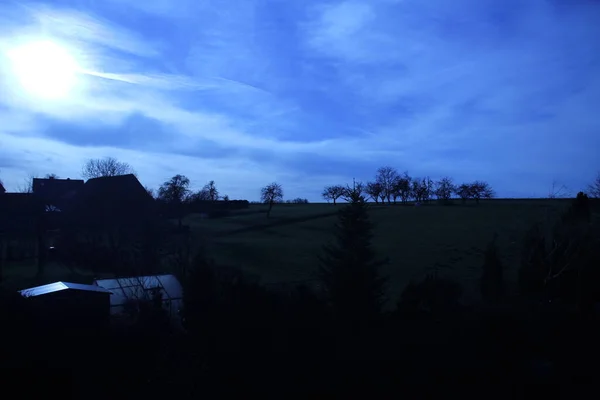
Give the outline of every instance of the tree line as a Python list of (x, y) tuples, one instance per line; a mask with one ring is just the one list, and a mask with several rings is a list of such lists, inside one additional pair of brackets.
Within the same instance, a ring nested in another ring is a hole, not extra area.
[(405, 171), (402, 175), (394, 168), (387, 165), (378, 169), (374, 180), (366, 183), (360, 182), (354, 182), (353, 186), (345, 185), (336, 185), (326, 186), (321, 195), (327, 202), (332, 201), (335, 205), (340, 198), (347, 202), (351, 202), (351, 193), (356, 191), (365, 195), (366, 199), (379, 203), (395, 204), (399, 201), (404, 204), (413, 201), (419, 203), (426, 203), (435, 197), (439, 200), (448, 203), (455, 196), (460, 198), (464, 202), (473, 198), (478, 204), (481, 199), (487, 199), (495, 197), (495, 193), (489, 183), (479, 180), (456, 185), (451, 177), (444, 177), (436, 181), (428, 177), (412, 177)]
[[(377, 170), (374, 180), (366, 182), (354, 182), (352, 186), (339, 184), (326, 186), (321, 193), (323, 199), (336, 205), (339, 199), (350, 202), (350, 192), (356, 190), (365, 194), (365, 198), (376, 203), (407, 203), (411, 201), (424, 204), (435, 198), (444, 203), (448, 203), (454, 198), (460, 198), (463, 203), (471, 199), (478, 203), (482, 199), (495, 198), (495, 192), (488, 182), (480, 180), (469, 182), (455, 183), (451, 177), (446, 176), (434, 181), (429, 177), (411, 177), (408, 172), (400, 173), (392, 166), (383, 166)], [(197, 191), (190, 191), (190, 180), (184, 175), (178, 174), (162, 184), (156, 193), (152, 188), (145, 187), (147, 191), (153, 198), (174, 204), (188, 202), (230, 200), (228, 195), (221, 195), (213, 179)], [(86, 179), (132, 174), (138, 176), (132, 165), (110, 157), (99, 159), (89, 159), (83, 164), (81, 176)], [(260, 189), (260, 202), (269, 205), (268, 215), (274, 204), (283, 202), (283, 190), (281, 184), (274, 182)], [(587, 195), (591, 198), (600, 198), (600, 172), (586, 188)], [(32, 193), (32, 175), (20, 189), (19, 192)], [(308, 203), (307, 199), (298, 198), (291, 200), (285, 203), (304, 204)], [(45, 174), (46, 179), (60, 178), (55, 174)], [(554, 192), (549, 197), (554, 198)]]

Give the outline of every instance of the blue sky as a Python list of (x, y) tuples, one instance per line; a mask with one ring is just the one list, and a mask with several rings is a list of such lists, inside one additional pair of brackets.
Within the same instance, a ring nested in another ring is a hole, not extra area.
[[(391, 165), (414, 176), (452, 176), (458, 181), (487, 179), (501, 196), (546, 196), (554, 180), (576, 192), (590, 182), (600, 168), (600, 1), (588, 0), (392, 0), (310, 2), (301, 0), (148, 0), (136, 2), (127, 0), (30, 2), (7, 0), (0, 4), (0, 176), (9, 189), (16, 189), (28, 175), (55, 173), (62, 177), (77, 177), (86, 158), (113, 156), (134, 166), (142, 183), (154, 188), (174, 174), (186, 174), (196, 188), (213, 179), (232, 198), (258, 199), (260, 187), (275, 180), (283, 185), (286, 198), (305, 197), (317, 201), (323, 185), (371, 179), (379, 166)], [(24, 92), (13, 75), (7, 52), (26, 41), (50, 40), (68, 49), (83, 71), (68, 96), (55, 100), (42, 99)]]

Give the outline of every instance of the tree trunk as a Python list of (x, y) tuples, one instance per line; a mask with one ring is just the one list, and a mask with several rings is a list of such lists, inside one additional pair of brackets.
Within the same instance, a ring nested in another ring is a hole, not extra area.
[(336, 198), (333, 198), (333, 204), (336, 205)]
[(267, 213), (267, 218), (271, 217), (270, 216), (271, 211), (273, 206), (273, 201), (270, 201), (269, 203), (269, 207)]

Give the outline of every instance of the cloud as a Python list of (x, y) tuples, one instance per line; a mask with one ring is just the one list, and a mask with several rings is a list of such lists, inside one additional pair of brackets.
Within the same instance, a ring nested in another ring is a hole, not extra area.
[(597, 169), (600, 127), (593, 105), (600, 103), (600, 44), (599, 4), (590, 1), (542, 0), (459, 0), (455, 2), (406, 0), (328, 1), (320, 4), (277, 0), (239, 2), (214, 0), (170, 2), (162, 0), (139, 2), (108, 0), (104, 2), (64, 2), (62, 8), (48, 3), (0, 4), (0, 73), (7, 70), (1, 52), (23, 41), (48, 36), (67, 47), (82, 65), (78, 90), (62, 101), (44, 102), (23, 93), (6, 73), (0, 76), (0, 157), (5, 163), (1, 174), (22, 174), (29, 166), (51, 163), (68, 175), (68, 166), (78, 173), (82, 158), (111, 155), (132, 163), (148, 183), (155, 186), (174, 173), (187, 173), (200, 182), (215, 178), (232, 195), (254, 197), (259, 186), (279, 178), (290, 196), (318, 198), (323, 184), (369, 179), (379, 165), (392, 165), (420, 176), (452, 175), (458, 180), (487, 179), (501, 194), (546, 195), (548, 183), (557, 178), (573, 186), (583, 185), (582, 171)]

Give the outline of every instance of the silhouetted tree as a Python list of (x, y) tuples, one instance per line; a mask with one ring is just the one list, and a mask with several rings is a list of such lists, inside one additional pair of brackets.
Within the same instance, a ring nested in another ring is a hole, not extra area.
[(182, 226), (182, 219), (184, 215), (184, 203), (188, 196), (189, 192), (189, 187), (190, 181), (186, 176), (178, 174), (162, 184), (158, 191), (158, 199), (163, 201), (176, 209), (178, 214), (178, 223), (180, 229)]
[(412, 186), (411, 190), (412, 196), (417, 202), (424, 202), (428, 201), (431, 195), (431, 192), (433, 188), (433, 181), (428, 178), (416, 178), (412, 180)]
[(452, 195), (455, 191), (455, 189), (452, 178), (448, 177), (441, 178), (436, 184), (435, 194), (439, 200), (441, 200), (445, 202), (449, 202), (452, 197)]
[(88, 179), (101, 177), (120, 176), (118, 175), (136, 174), (132, 167), (128, 163), (119, 161), (111, 156), (103, 159), (90, 159), (83, 165), (82, 174), (83, 178)]
[(408, 172), (404, 172), (404, 174), (396, 179), (394, 186), (394, 195), (400, 197), (403, 204), (406, 204), (409, 200), (411, 196), (411, 186), (412, 178), (408, 174)]
[(309, 204), (309, 203), (308, 199), (299, 198), (295, 198), (295, 199), (285, 201), (287, 202), (285, 203), (292, 204)]
[(600, 198), (600, 173), (598, 173), (598, 174), (593, 182), (589, 185), (587, 189), (589, 197), (596, 198)]
[(381, 196), (385, 196), (384, 193), (382, 185), (378, 182), (368, 182), (365, 188), (365, 193), (368, 194), (377, 204), (379, 201), (379, 197)]
[(366, 323), (379, 313), (384, 302), (384, 288), (385, 280), (379, 275), (379, 268), (386, 262), (377, 259), (371, 244), (373, 227), (368, 214), (368, 207), (362, 193), (356, 190), (356, 183), (348, 194), (350, 204), (340, 210), (338, 223), (335, 228), (336, 243), (324, 246), (324, 253), (320, 257), (320, 274), (331, 305), (340, 322), (347, 323)]
[(267, 217), (269, 217), (273, 206), (276, 202), (282, 201), (283, 197), (283, 190), (281, 185), (275, 182), (266, 186), (261, 189), (261, 200), (264, 204), (268, 204), (269, 206), (267, 213)]
[(499, 256), (496, 242), (497, 238), (497, 234), (494, 234), (494, 237), (488, 246), (484, 254), (484, 262), (482, 270), (482, 275), (480, 285), (481, 294), (484, 301), (492, 303), (496, 302), (501, 299), (504, 294), (503, 266)]
[(398, 177), (398, 172), (393, 167), (387, 166), (378, 168), (375, 182), (379, 183), (386, 198), (389, 204), (391, 202), (391, 198), (394, 192), (394, 186)]
[(46, 174), (44, 178), (47, 179), (59, 179), (59, 176), (58, 175), (53, 173), (48, 173), (50, 174)]
[(549, 240), (545, 239), (546, 235), (536, 226), (528, 234), (525, 240), (521, 267), (519, 273), (519, 284), (520, 290), (523, 294), (542, 295), (549, 299), (554, 299), (558, 298), (567, 303), (576, 304), (583, 310), (589, 310), (594, 303), (600, 300), (600, 292), (597, 288), (597, 283), (600, 279), (600, 270), (596, 267), (600, 261), (600, 246), (599, 239), (600, 235), (597, 224), (592, 223), (589, 200), (586, 195), (580, 192), (569, 208), (559, 219), (548, 236)]
[(491, 187), (487, 182), (481, 181), (476, 181), (470, 184), (470, 194), (473, 199), (475, 199), (476, 203), (479, 204), (480, 199), (490, 199), (496, 196)]
[(146, 186), (144, 186), (144, 188), (150, 197), (155, 198), (155, 194), (154, 189), (150, 188)]
[(329, 202), (330, 200), (333, 201), (333, 204), (336, 205), (336, 200), (344, 195), (345, 187), (340, 185), (333, 185), (331, 186), (326, 186), (322, 194), (322, 197)]
[(343, 195), (342, 197), (345, 201), (349, 203), (353, 201), (353, 198), (358, 197), (356, 198), (361, 198), (366, 202), (364, 195), (365, 191), (365, 187), (363, 183), (359, 181), (353, 180), (353, 186), (347, 185), (344, 189)]
[(435, 184), (433, 180), (429, 177), (425, 177), (422, 182), (422, 186), (424, 191), (423, 198), (424, 196), (424, 201), (428, 202), (434, 194), (435, 190)]
[(455, 188), (455, 193), (461, 198), (463, 205), (471, 196), (471, 189), (470, 185), (466, 183), (461, 183), (463, 184), (459, 185)]
[(38, 177), (37, 176), (33, 174), (29, 174), (27, 178), (24, 179), (22, 185), (17, 186), (17, 192), (25, 194), (32, 193), (33, 193), (33, 179)]
[(216, 187), (215, 182), (211, 180), (210, 182), (203, 187), (202, 192), (206, 193), (206, 196), (207, 200), (212, 201), (217, 201), (219, 198), (219, 193)]

